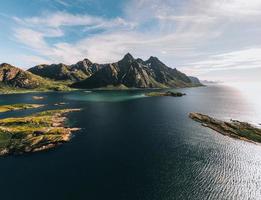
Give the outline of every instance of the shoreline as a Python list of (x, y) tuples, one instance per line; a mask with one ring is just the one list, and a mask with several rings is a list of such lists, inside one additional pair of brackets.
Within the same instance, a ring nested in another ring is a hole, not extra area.
[(210, 117), (210, 116), (199, 113), (189, 113), (189, 118), (190, 118), (195, 121), (201, 123), (201, 126), (211, 129), (225, 136), (231, 137), (232, 138), (241, 140), (249, 142), (256, 144), (261, 144), (261, 130), (259, 127), (249, 124), (249, 123), (231, 119), (230, 121), (224, 121)]
[(7, 95), (18, 94), (43, 93), (63, 92), (84, 91), (87, 91), (85, 90), (92, 91), (138, 91), (147, 90), (154, 91), (152, 90), (158, 91), (163, 90), (182, 89), (188, 88), (207, 87), (207, 85), (196, 85), (198, 86), (180, 87), (175, 87), (157, 88), (124, 88), (120, 89), (116, 87), (117, 88), (94, 88), (90, 89), (86, 88), (70, 88), (70, 90), (62, 90), (58, 91), (52, 90), (28, 90), (24, 89), (12, 90), (8, 90), (8, 92), (2, 92), (0, 88), (0, 95)]
[(20, 155), (25, 153), (29, 153), (47, 150), (68, 142), (71, 140), (72, 133), (81, 129), (79, 128), (70, 127), (68, 123), (68, 119), (67, 115), (68, 113), (80, 111), (82, 109), (62, 109), (58, 110), (49, 110), (40, 112), (22, 117), (8, 118), (0, 119), (0, 156), (15, 155)]

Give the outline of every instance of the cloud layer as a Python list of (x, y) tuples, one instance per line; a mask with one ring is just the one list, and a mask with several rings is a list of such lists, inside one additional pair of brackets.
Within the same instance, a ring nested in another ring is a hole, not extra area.
[[(96, 62), (109, 62), (117, 60), (126, 52), (130, 52), (137, 56), (145, 58), (151, 55), (156, 55), (172, 67), (177, 66), (194, 75), (202, 75), (211, 71), (234, 69), (261, 68), (261, 60), (259, 56), (261, 52), (261, 29), (256, 28), (261, 24), (261, 2), (257, 0), (230, 0), (226, 1), (220, 0), (190, 0), (182, 1), (164, 0), (160, 1), (152, 0), (131, 0), (122, 7), (122, 15), (112, 18), (90, 15), (88, 13), (74, 14), (65, 11), (45, 12), (38, 16), (19, 18), (14, 16), (13, 19), (17, 25), (14, 29), (14, 37), (17, 42), (24, 45), (24, 47), (34, 51), (34, 55), (20, 55), (28, 65), (39, 64), (40, 61), (49, 63), (60, 62), (71, 64), (86, 57)], [(65, 0), (58, 2), (69, 8), (69, 3)]]

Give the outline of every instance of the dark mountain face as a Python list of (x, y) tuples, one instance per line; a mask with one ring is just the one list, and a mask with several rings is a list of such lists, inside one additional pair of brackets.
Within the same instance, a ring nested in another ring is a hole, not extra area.
[(196, 77), (189, 76), (190, 79), (192, 83), (198, 85), (202, 85), (202, 84), (198, 78)]
[(179, 86), (179, 81), (181, 85), (182, 83), (180, 82), (184, 82), (184, 84), (191, 84), (191, 80), (183, 73), (180, 72), (176, 69), (170, 68), (160, 61), (158, 58), (154, 57), (150, 57), (146, 62), (145, 60), (146, 65), (153, 70), (154, 79), (158, 82), (168, 86), (171, 87)]
[(123, 59), (115, 63), (107, 64), (99, 64), (93, 63), (89, 60), (85, 59), (73, 65), (58, 64), (46, 65), (39, 65), (27, 70), (31, 73), (54, 80), (73, 81), (72, 87), (83, 88), (97, 88), (111, 86), (117, 86), (121, 85), (132, 88), (153, 88), (176, 87), (186, 87), (193, 86), (198, 83), (176, 69), (171, 68), (167, 66), (156, 57), (150, 57), (146, 62), (139, 58), (136, 59), (129, 53), (123, 57)]
[(96, 64), (94, 64), (90, 61), (88, 59), (84, 59), (84, 60), (77, 63), (73, 65), (58, 64), (46, 65), (39, 65), (27, 70), (34, 74), (47, 78), (55, 80), (65, 81), (69, 80), (70, 81), (78, 81), (83, 80), (89, 77), (100, 69), (100, 65)]
[(156, 57), (150, 57), (146, 62), (141, 59), (134, 59), (132, 55), (128, 53), (124, 57), (123, 59), (118, 62), (101, 66), (100, 66), (98, 71), (88, 78), (82, 81), (75, 83), (71, 86), (79, 88), (97, 88), (109, 86), (114, 85), (112, 86), (123, 85), (132, 88), (153, 88), (176, 87), (181, 87), (194, 86), (189, 77), (175, 69), (169, 68)]
[(34, 89), (44, 85), (45, 84), (45, 80), (40, 77), (33, 74), (29, 72), (24, 71), (20, 69), (6, 63), (4, 63), (0, 65), (0, 84), (3, 86), (14, 87), (19, 88), (30, 89)]

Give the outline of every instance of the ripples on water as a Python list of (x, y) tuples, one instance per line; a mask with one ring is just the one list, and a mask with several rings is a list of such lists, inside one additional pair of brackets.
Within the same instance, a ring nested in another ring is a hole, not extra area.
[[(53, 103), (69, 101), (68, 107), (80, 107), (84, 109), (80, 112), (70, 114), (70, 120), (78, 127), (83, 127), (82, 131), (76, 134), (71, 142), (51, 151), (15, 157), (0, 158), (0, 169), (2, 173), (0, 179), (0, 190), (2, 199), (73, 199), (154, 200), (189, 199), (194, 200), (211, 199), (233, 199), (237, 200), (254, 199), (261, 200), (261, 146), (226, 137), (202, 126), (188, 118), (188, 113), (196, 111), (208, 114), (223, 119), (236, 119), (258, 123), (261, 123), (260, 110), (260, 100), (257, 96), (251, 98), (251, 94), (257, 94), (258, 88), (254, 91), (252, 87), (246, 88), (230, 86), (211, 86), (207, 87), (182, 89), (187, 95), (181, 98), (163, 97), (145, 98), (144, 91), (110, 91), (58, 93), (46, 93), (46, 99), (37, 102), (49, 104), (48, 108), (54, 108)], [(0, 96), (0, 103), (36, 102), (31, 98), (32, 94)], [(34, 111), (18, 111), (15, 115), (23, 115)]]

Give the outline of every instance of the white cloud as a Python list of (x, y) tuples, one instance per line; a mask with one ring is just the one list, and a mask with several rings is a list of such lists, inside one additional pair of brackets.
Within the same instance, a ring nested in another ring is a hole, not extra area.
[(43, 57), (28, 55), (22, 55), (18, 57), (18, 58), (22, 60), (27, 64), (32, 65), (47, 64), (52, 64), (52, 61), (48, 59), (43, 58)]
[[(261, 62), (260, 58), (261, 40), (257, 40), (261, 33), (256, 27), (259, 27), (261, 22), (261, 1), (257, 0), (250, 0), (246, 1), (242, 0), (194, 0), (182, 1), (164, 0), (160, 1), (156, 0), (132, 0), (127, 3), (123, 10), (124, 14), (122, 17), (117, 17), (110, 19), (106, 19), (102, 17), (85, 14), (72, 14), (64, 12), (49, 13), (45, 13), (39, 16), (21, 19), (14, 18), (18, 25), (15, 32), (16, 39), (20, 42), (36, 51), (39, 56), (38, 58), (32, 58), (32, 63), (43, 58), (47, 58), (46, 62), (63, 62), (69, 64), (74, 63), (86, 57), (93, 61), (102, 63), (115, 61), (121, 58), (126, 52), (130, 52), (139, 57), (146, 58), (151, 55), (157, 56), (172, 67), (181, 65), (182, 69), (194, 75), (205, 73), (211, 71), (260, 67)], [(62, 38), (68, 34), (65, 28), (80, 28), (82, 34), (86, 33), (85, 37), (73, 42), (49, 42), (47, 38)], [(100, 29), (104, 30), (94, 34), (87, 34), (89, 32)], [(249, 35), (244, 35), (243, 30), (247, 30)], [(252, 30), (253, 26), (256, 30)], [(217, 54), (213, 52), (221, 52)]]
[(127, 22), (122, 18), (106, 19), (101, 17), (93, 16), (85, 14), (86, 15), (78, 14), (72, 14), (64, 12), (49, 13), (47, 12), (40, 16), (21, 19), (21, 18), (14, 17), (14, 20), (23, 25), (34, 27), (38, 26), (42, 26), (52, 28), (60, 28), (66, 26), (76, 26), (97, 27), (105, 28), (112, 27), (117, 27), (121, 26), (125, 27), (131, 27), (135, 26), (135, 24)]
[(24, 28), (17, 28), (19, 29), (15, 29), (15, 37), (19, 42), (23, 43), (23, 44), (35, 49), (47, 49), (46, 44), (43, 38), (44, 36), (44, 34), (40, 32), (35, 31), (30, 29)]
[(213, 55), (208, 57), (207, 59), (196, 62), (191, 63), (187, 64), (193, 69), (201, 72), (221, 70), (240, 69), (261, 68), (261, 48), (249, 48), (247, 49), (246, 49), (235, 51), (224, 53)]

